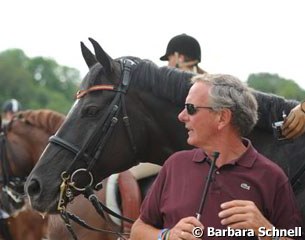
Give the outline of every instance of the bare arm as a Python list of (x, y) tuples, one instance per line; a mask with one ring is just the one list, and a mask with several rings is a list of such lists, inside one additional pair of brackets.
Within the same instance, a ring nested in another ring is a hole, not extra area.
[(159, 233), (161, 229), (158, 229), (144, 222), (139, 218), (138, 218), (132, 226), (130, 238), (132, 240), (144, 240), (142, 239), (151, 240), (157, 240), (158, 238)]
[[(199, 227), (203, 230), (203, 227), (201, 223), (194, 217), (188, 217), (181, 219), (174, 227), (170, 229), (169, 238), (171, 240), (182, 240), (180, 239), (189, 240), (199, 240), (202, 238), (197, 238), (193, 236), (193, 231), (194, 227)], [(136, 221), (132, 226), (130, 239), (133, 240), (157, 240), (161, 229), (158, 229), (152, 226), (147, 224), (140, 219), (138, 218)]]

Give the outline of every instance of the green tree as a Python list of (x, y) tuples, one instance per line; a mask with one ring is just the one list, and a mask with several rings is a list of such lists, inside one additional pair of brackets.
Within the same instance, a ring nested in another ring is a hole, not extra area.
[(259, 73), (257, 74), (253, 74), (249, 75), (247, 82), (249, 86), (257, 90), (259, 90), (267, 93), (271, 93), (282, 96), (288, 99), (295, 99), (300, 101), (305, 99), (305, 91), (301, 88), (292, 80), (290, 80), (283, 78), (276, 74), (264, 73)]
[(0, 53), (0, 101), (1, 105), (6, 99), (15, 98), (19, 100), (25, 109), (29, 109), (46, 108), (55, 110), (66, 114), (70, 108), (74, 100), (73, 98), (80, 82), (80, 74), (78, 70), (66, 66), (62, 66), (52, 59), (41, 57), (37, 57), (31, 58), (27, 57), (23, 51), (19, 49), (10, 49)]

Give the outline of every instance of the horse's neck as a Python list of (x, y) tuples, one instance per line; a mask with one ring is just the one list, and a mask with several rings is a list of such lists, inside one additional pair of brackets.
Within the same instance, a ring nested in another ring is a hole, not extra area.
[(191, 85), (189, 80), (193, 75), (192, 73), (184, 72), (172, 68), (164, 67), (159, 68), (151, 62), (142, 62), (133, 76), (136, 87), (137, 97), (139, 99), (133, 100), (142, 106), (142, 110), (136, 110), (139, 111), (146, 116), (140, 120), (144, 121), (146, 131), (145, 135), (147, 139), (148, 146), (142, 146), (146, 149), (145, 158), (140, 161), (146, 161), (158, 164), (163, 164), (167, 157), (174, 152), (182, 149), (189, 148), (186, 142), (186, 132), (183, 124), (178, 121), (178, 114), (183, 108), (186, 96)]
[(145, 97), (143, 96), (141, 101), (143, 105), (142, 120), (145, 124), (147, 140), (148, 144), (144, 146), (145, 150), (145, 158), (140, 160), (146, 162), (150, 162), (162, 165), (169, 155), (176, 151), (184, 149), (189, 148), (186, 142), (186, 131), (184, 125), (178, 119), (178, 115), (182, 108), (181, 106), (178, 106), (170, 102), (156, 97), (151, 94), (147, 94)]
[(32, 161), (33, 165), (35, 165), (39, 159), (39, 158), (47, 144), (50, 136), (51, 135), (41, 130), (37, 131), (38, 130), (34, 129), (30, 132), (32, 133), (25, 134), (27, 135), (20, 136), (26, 143), (26, 144), (28, 147), (28, 151), (29, 153), (32, 157)]

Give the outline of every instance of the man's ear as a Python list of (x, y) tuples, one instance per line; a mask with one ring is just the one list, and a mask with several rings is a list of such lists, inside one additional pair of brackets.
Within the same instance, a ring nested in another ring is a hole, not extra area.
[(218, 128), (219, 130), (225, 127), (230, 124), (232, 116), (232, 113), (230, 109), (226, 108), (222, 109), (219, 113), (219, 123)]

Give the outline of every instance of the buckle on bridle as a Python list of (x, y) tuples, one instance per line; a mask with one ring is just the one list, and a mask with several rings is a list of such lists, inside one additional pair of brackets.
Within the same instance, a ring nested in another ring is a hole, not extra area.
[(65, 176), (67, 174), (64, 170), (64, 173), (63, 171), (61, 175), (62, 181), (62, 182), (60, 186), (60, 192), (57, 208), (58, 212), (59, 210), (60, 212), (65, 211), (65, 201), (64, 196), (66, 193), (67, 189), (69, 185), (68, 186), (68, 181), (70, 177), (69, 175)]

